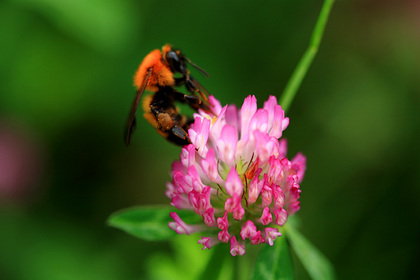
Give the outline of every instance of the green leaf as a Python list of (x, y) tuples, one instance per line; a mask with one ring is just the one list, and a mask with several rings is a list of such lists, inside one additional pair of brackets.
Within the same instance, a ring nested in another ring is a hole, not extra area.
[(169, 215), (171, 212), (175, 212), (187, 223), (191, 223), (198, 222), (202, 218), (192, 211), (174, 209), (174, 207), (162, 206), (144, 206), (142, 207), (135, 207), (119, 211), (111, 215), (108, 219), (108, 225), (118, 228), (136, 237), (146, 240), (151, 241), (166, 240), (176, 235), (176, 233), (168, 227), (168, 223), (172, 220)]
[(285, 228), (287, 237), (290, 242), (291, 246), (302, 263), (305, 268), (312, 279), (317, 280), (324, 280), (335, 279), (334, 270), (332, 265), (324, 255), (317, 249), (306, 239), (298, 232), (299, 231), (288, 224)]
[(288, 243), (285, 236), (280, 236), (277, 240), (272, 247), (268, 245), (264, 245), (259, 254), (256, 263), (254, 273), (252, 279), (256, 280), (259, 279), (265, 279), (274, 280), (283, 279), (285, 280), (294, 279), (294, 274), (292, 262)]

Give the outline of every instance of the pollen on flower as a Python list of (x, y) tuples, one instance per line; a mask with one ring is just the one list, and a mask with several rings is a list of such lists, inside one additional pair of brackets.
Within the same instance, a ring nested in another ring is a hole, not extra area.
[(276, 226), (283, 226), (289, 216), (299, 210), (300, 187), (306, 168), (306, 158), (300, 152), (290, 161), (286, 158), (287, 140), (279, 139), (289, 124), (289, 120), (274, 96), (270, 96), (262, 108), (258, 110), (256, 96), (248, 96), (239, 110), (233, 104), (222, 107), (216, 98), (210, 95), (209, 100), (212, 114), (199, 110), (188, 132), (192, 143), (183, 147), (179, 161), (174, 162), (172, 169), (172, 182), (167, 184), (166, 194), (172, 205), (179, 209), (189, 209), (202, 216), (203, 222), (197, 225), (188, 225), (174, 212), (170, 214), (174, 221), (169, 223), (170, 228), (181, 234), (189, 234), (200, 231), (205, 235), (197, 242), (203, 245), (203, 249), (207, 249), (221, 242), (231, 244), (230, 252), (232, 256), (245, 254), (246, 243), (253, 245), (264, 243), (271, 245), (281, 234)]

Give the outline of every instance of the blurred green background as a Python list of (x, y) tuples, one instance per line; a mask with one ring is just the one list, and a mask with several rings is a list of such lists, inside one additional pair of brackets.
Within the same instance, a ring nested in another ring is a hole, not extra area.
[[(174, 243), (141, 241), (105, 225), (108, 215), (119, 209), (142, 204), (168, 204), (164, 191), (172, 161), (178, 158), (180, 149), (166, 142), (140, 117), (130, 149), (123, 145), (122, 132), (134, 93), (132, 77), (143, 57), (153, 49), (171, 42), (212, 76), (208, 80), (196, 73), (196, 78), (223, 103), (236, 103), (239, 107), (246, 95), (255, 94), (261, 106), (269, 94), (279, 96), (307, 45), (322, 4), (322, 0), (274, 1), (238, 1), (20, 0), (7, 0), (0, 3), (0, 279), (14, 280), (111, 279), (167, 279), (169, 273), (176, 279), (186, 279), (201, 268), (194, 265), (194, 259), (208, 256), (194, 240), (181, 239)], [(288, 113), (290, 124), (284, 135), (288, 140), (290, 157), (301, 150), (308, 158), (308, 168), (302, 187), (300, 218), (302, 231), (334, 264), (338, 279), (412, 279), (417, 276), (420, 247), (419, 113), (420, 97), (420, 1), (364, 0), (343, 0), (335, 3), (319, 52)], [(298, 280), (309, 278), (301, 266), (296, 264)], [(181, 255), (173, 253), (177, 247), (182, 248)]]

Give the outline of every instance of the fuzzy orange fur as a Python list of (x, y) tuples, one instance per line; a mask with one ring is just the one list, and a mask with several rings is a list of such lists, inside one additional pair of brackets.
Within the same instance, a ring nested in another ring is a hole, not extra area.
[(169, 68), (162, 61), (162, 54), (160, 50), (156, 49), (151, 52), (144, 58), (137, 71), (134, 77), (134, 84), (138, 90), (141, 86), (147, 74), (147, 70), (152, 67), (152, 72), (147, 82), (146, 90), (157, 92), (158, 86), (174, 86), (175, 82), (173, 74)]

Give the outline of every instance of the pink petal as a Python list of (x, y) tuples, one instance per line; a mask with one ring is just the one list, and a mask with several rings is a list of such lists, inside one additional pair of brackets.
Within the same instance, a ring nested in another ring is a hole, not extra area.
[(232, 256), (236, 256), (237, 255), (241, 256), (245, 254), (246, 251), (245, 251), (244, 247), (240, 245), (237, 241), (235, 236), (233, 236), (231, 240), (231, 247), (230, 252)]
[(205, 175), (212, 181), (218, 184), (223, 184), (223, 181), (220, 176), (218, 170), (218, 165), (215, 156), (214, 149), (210, 148), (206, 154), (206, 158), (201, 161), (201, 166)]
[(166, 182), (166, 188), (165, 195), (170, 199), (171, 199), (178, 194), (177, 193), (177, 192), (174, 185), (173, 184), (168, 182), (167, 184)]
[(212, 237), (201, 237), (201, 238), (198, 242), (198, 244), (202, 244), (203, 246), (202, 250), (206, 249), (209, 249), (218, 243), (220, 242), (216, 239)]
[(239, 121), (238, 120), (238, 110), (235, 105), (229, 105), (226, 110), (225, 117), (226, 115), (226, 123), (229, 125), (233, 126), (235, 129), (235, 131), (239, 131), (240, 125)]
[(205, 118), (201, 118), (197, 117), (194, 122), (191, 126), (191, 127), (188, 131), (189, 136), (191, 141), (200, 156), (204, 157), (207, 152), (207, 146), (206, 146), (208, 139), (210, 130), (210, 126), (211, 122), (209, 119)]
[(251, 139), (249, 135), (245, 135), (239, 140), (236, 149), (236, 153), (235, 160), (237, 161), (241, 160), (243, 162), (249, 162), (253, 156), (255, 149), (254, 137)]
[(265, 242), (269, 244), (271, 246), (273, 246), (273, 243), (278, 236), (281, 236), (281, 234), (278, 230), (276, 227), (276, 229), (272, 228), (266, 228), (265, 231)]
[(236, 170), (236, 168), (232, 167), (234, 168), (231, 168), (226, 179), (225, 189), (230, 196), (234, 196), (235, 195), (240, 197), (243, 193), (243, 185), (241, 180)]
[(211, 96), (210, 94), (209, 99), (210, 108), (212, 111), (216, 116), (219, 115), (222, 108), (220, 103), (212, 94)]
[(249, 186), (249, 193), (248, 204), (250, 204), (250, 205), (256, 202), (259, 196), (264, 184), (264, 180), (259, 180), (259, 174), (261, 171), (261, 169), (259, 169), (260, 171), (254, 178), (251, 182)]
[(247, 96), (249, 97), (245, 98), (244, 102), (241, 108), (241, 137), (243, 137), (248, 134), (249, 127), (251, 118), (252, 118), (255, 113), (257, 109), (257, 101), (255, 96)]
[(268, 206), (272, 203), (272, 190), (270, 186), (266, 184), (268, 183), (266, 177), (267, 177), (265, 173), (264, 175), (264, 185), (261, 192), (262, 201), (262, 205), (263, 207)]
[(263, 213), (260, 219), (261, 224), (266, 225), (270, 224), (272, 221), (272, 215), (269, 211), (269, 208), (267, 207), (265, 207), (263, 211)]
[(286, 157), (287, 153), (287, 140), (284, 138), (283, 138), (279, 140), (279, 153), (278, 158), (281, 158), (279, 159)]
[(264, 243), (264, 239), (261, 234), (261, 231), (257, 231), (255, 235), (251, 238), (251, 244), (254, 245)]
[(252, 135), (251, 134), (251, 133), (257, 130), (261, 131), (263, 133), (267, 133), (268, 127), (268, 114), (267, 110), (263, 109), (258, 109), (256, 113), (253, 116), (250, 122), (249, 126), (249, 130), (248, 134)]
[(215, 223), (214, 208), (212, 207), (210, 208), (209, 208), (204, 212), (202, 216), (203, 218), (204, 223), (208, 226), (211, 227), (215, 226), (216, 222)]
[(271, 129), (274, 117), (274, 108), (277, 104), (277, 100), (275, 96), (272, 96), (270, 95), (267, 101), (264, 102), (264, 104), (263, 109), (267, 110), (267, 111), (269, 114), (268, 125), (269, 123), (269, 130)]
[(257, 234), (257, 229), (255, 225), (252, 221), (248, 220), (242, 228), (240, 234), (240, 235), (244, 241), (245, 239), (246, 238), (251, 238)]
[(228, 198), (227, 198), (225, 202), (225, 206), (224, 209), (229, 213), (233, 212), (237, 207), (237, 206), (241, 204), (241, 197), (237, 195), (232, 196), (234, 197)]
[(240, 220), (243, 218), (245, 211), (240, 203), (233, 209), (233, 217), (234, 219), (239, 221)]
[(191, 166), (195, 164), (195, 159), (196, 151), (194, 145), (190, 144), (185, 146), (184, 146), (181, 151), (180, 160), (183, 166), (187, 167)]
[(195, 190), (192, 190), (188, 195), (189, 200), (190, 204), (194, 207), (194, 210), (197, 214), (202, 215), (207, 209), (211, 207), (210, 202), (210, 188), (211, 187), (208, 186), (204, 187), (203, 192), (201, 193)]
[(228, 224), (227, 213), (229, 212), (225, 212), (223, 217), (221, 217), (217, 218), (217, 224), (218, 228), (222, 230), (226, 230), (228, 228)]
[(203, 190), (204, 186), (203, 182), (202, 184), (201, 178), (195, 166), (191, 166), (188, 168), (188, 172), (186, 176), (185, 177), (187, 184), (191, 185), (194, 190), (200, 192)]
[(253, 133), (255, 141), (256, 153), (256, 154), (261, 162), (261, 165), (265, 164), (268, 160), (274, 153), (275, 147), (276, 149), (277, 140), (276, 138), (272, 139), (269, 135), (258, 130), (255, 130)]
[(175, 221), (173, 222), (169, 222), (169, 224), (168, 224), (171, 229), (175, 231), (179, 234), (187, 234), (187, 235), (200, 231), (201, 231), (206, 227), (204, 227), (200, 225), (189, 225), (185, 224), (179, 216), (174, 212), (170, 212), (170, 217)]
[(230, 236), (227, 230), (228, 229), (224, 230), (223, 230), (218, 233), (218, 239), (219, 241), (224, 243), (228, 243), (230, 239)]
[(275, 210), (274, 209), (274, 214), (276, 219), (276, 223), (280, 226), (283, 226), (284, 224), (287, 220), (288, 215), (285, 209), (280, 208)]
[(300, 201), (297, 201), (293, 203), (287, 206), (289, 207), (287, 208), (290, 215), (292, 215), (297, 212), (300, 208)]
[(298, 180), (297, 178), (297, 183), (301, 183), (303, 179), (305, 173), (306, 167), (306, 158), (303, 154), (299, 153), (292, 159), (293, 168), (295, 171), (296, 176), (297, 174)]
[(286, 129), (289, 123), (289, 118), (285, 117), (285, 113), (283, 109), (282, 109), (280, 105), (276, 105), (274, 108), (274, 116), (271, 130), (269, 133), (269, 135), (274, 137), (279, 138), (282, 136), (282, 132)]
[(183, 172), (181, 171), (177, 171), (172, 175), (173, 177), (173, 184), (177, 191), (177, 192), (182, 193), (188, 193), (192, 190), (192, 186), (187, 184), (185, 180), (185, 176)]
[(273, 156), (269, 158), (269, 163), (268, 180), (270, 184), (277, 183), (277, 182), (280, 178), (282, 175), (283, 167), (280, 162), (279, 159)]
[(227, 105), (222, 108), (222, 109), (216, 120), (211, 127), (210, 132), (210, 139), (211, 139), (213, 143), (218, 141), (217, 140), (220, 138), (221, 132), (223, 128), (227, 123), (226, 122), (226, 118), (225, 114), (228, 107)]
[(220, 138), (217, 141), (218, 152), (220, 159), (224, 162), (230, 167), (234, 165), (234, 161), (237, 143), (238, 143), (238, 135), (236, 130), (233, 126), (229, 125), (225, 125), (222, 130)]
[(285, 194), (291, 193), (290, 192), (292, 188), (295, 183), (295, 179), (294, 175), (289, 175), (286, 179), (281, 186), (282, 189)]
[(185, 171), (186, 169), (186, 167), (179, 161), (175, 161), (172, 163), (172, 167), (171, 174), (172, 174), (178, 171)]
[(171, 201), (171, 205), (175, 206), (178, 209), (189, 209), (193, 210), (194, 209), (192, 205), (190, 203), (188, 199), (185, 195), (177, 194), (179, 195), (174, 196)]
[(285, 196), (282, 190), (279, 186), (275, 185), (272, 188), (274, 203), (274, 207), (276, 208), (280, 208), (284, 207), (285, 201)]

